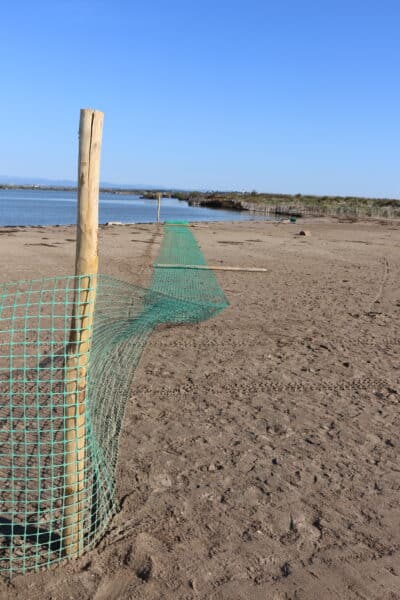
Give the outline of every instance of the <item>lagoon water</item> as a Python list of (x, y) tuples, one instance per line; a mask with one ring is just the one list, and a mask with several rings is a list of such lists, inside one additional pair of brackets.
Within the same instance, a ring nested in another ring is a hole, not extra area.
[[(76, 192), (70, 192), (34, 190), (0, 190), (0, 226), (55, 225), (76, 224)], [(142, 199), (136, 195), (121, 195), (100, 193), (99, 220), (101, 224), (111, 221), (127, 223), (147, 223), (156, 221), (157, 207), (157, 200)], [(189, 206), (187, 202), (172, 198), (163, 198), (161, 202), (161, 221), (170, 220), (207, 221), (262, 220), (263, 216), (245, 212), (234, 211), (196, 207)]]

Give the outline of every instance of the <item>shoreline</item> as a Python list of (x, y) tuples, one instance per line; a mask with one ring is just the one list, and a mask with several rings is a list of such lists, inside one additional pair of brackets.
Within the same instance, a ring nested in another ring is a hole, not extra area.
[[(265, 224), (280, 225), (278, 224), (290, 225), (294, 227), (304, 225), (316, 223), (324, 224), (340, 224), (344, 225), (349, 224), (378, 224), (382, 223), (387, 224), (391, 223), (396, 224), (400, 224), (400, 217), (359, 217), (319, 216), (311, 217), (298, 217), (296, 222), (291, 222), (290, 219), (278, 218), (265, 218), (221, 220), (210, 220), (188, 221), (190, 226), (228, 224)], [(8, 231), (12, 229), (24, 230), (29, 229), (57, 228), (66, 227), (76, 227), (76, 223), (57, 223), (55, 224), (26, 225), (10, 224), (4, 225), (0, 224), (0, 232), (4, 229)], [(155, 221), (136, 221), (128, 222), (110, 221), (103, 223), (99, 223), (99, 229), (113, 227), (120, 227), (147, 225), (163, 225), (167, 221), (160, 221), (160, 224)]]
[[(288, 223), (289, 219), (269, 218), (263, 217), (265, 218), (235, 219), (230, 220), (228, 219), (202, 220), (192, 221), (186, 219), (182, 219), (190, 224), (211, 223), (215, 224), (222, 223), (246, 223), (250, 222), (265, 223)], [(112, 221), (108, 221), (104, 223), (99, 222), (99, 228), (103, 227), (137, 225), (154, 225), (166, 223), (168, 221), (161, 221), (158, 224), (156, 220), (150, 221), (132, 221), (128, 222)], [(66, 227), (75, 226), (76, 223), (58, 223), (53, 224), (42, 224), (38, 225), (30, 224), (25, 225), (9, 224), (0, 224), (0, 229), (7, 228), (18, 228), (23, 229), (27, 228), (60, 227)]]

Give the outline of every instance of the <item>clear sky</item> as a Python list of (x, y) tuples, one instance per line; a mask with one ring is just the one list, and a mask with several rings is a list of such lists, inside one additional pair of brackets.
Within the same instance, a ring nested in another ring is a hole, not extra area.
[(102, 164), (102, 180), (121, 184), (150, 184), (185, 188), (250, 190), (278, 192), (383, 196), (400, 197), (400, 1), (394, 0), (39, 0), (0, 2), (1, 110), (0, 174), (57, 179), (76, 179), (78, 110), (87, 106), (105, 111)]

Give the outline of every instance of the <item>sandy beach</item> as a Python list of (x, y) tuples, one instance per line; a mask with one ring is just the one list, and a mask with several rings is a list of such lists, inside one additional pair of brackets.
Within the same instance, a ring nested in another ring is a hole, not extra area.
[[(99, 545), (80, 559), (53, 569), (0, 581), (0, 599), (34, 600), (393, 600), (400, 599), (400, 458), (400, 225), (399, 221), (341, 222), (323, 219), (293, 224), (258, 222), (194, 224), (192, 229), (210, 265), (268, 268), (266, 273), (217, 271), (216, 276), (231, 305), (214, 319), (197, 324), (160, 328), (151, 336), (138, 366), (124, 420), (118, 471), (118, 500), (120, 509)], [(73, 227), (0, 228), (1, 282), (74, 273), (75, 231)], [(148, 285), (162, 236), (161, 225), (118, 225), (100, 228), (100, 272), (143, 286)], [(300, 229), (307, 229), (311, 236), (297, 236)]]

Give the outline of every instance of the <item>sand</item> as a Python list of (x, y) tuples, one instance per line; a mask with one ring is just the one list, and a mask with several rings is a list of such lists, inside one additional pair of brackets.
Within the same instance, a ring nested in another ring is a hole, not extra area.
[[(400, 599), (400, 464), (399, 460), (400, 390), (400, 222), (351, 223), (323, 221), (297, 224), (245, 223), (200, 224), (192, 228), (208, 261), (213, 264), (268, 267), (268, 273), (217, 272), (217, 276), (231, 306), (216, 318), (200, 324), (161, 329), (152, 335), (138, 368), (124, 422), (118, 471), (118, 497), (121, 509), (96, 549), (68, 565), (0, 582), (0, 598), (39, 600), (254, 600)], [(1, 281), (73, 272), (74, 228), (55, 227), (0, 230)], [(141, 285), (147, 285), (162, 234), (155, 224), (105, 227), (101, 232), (101, 271)], [(294, 235), (302, 228), (311, 231), (311, 237)]]

